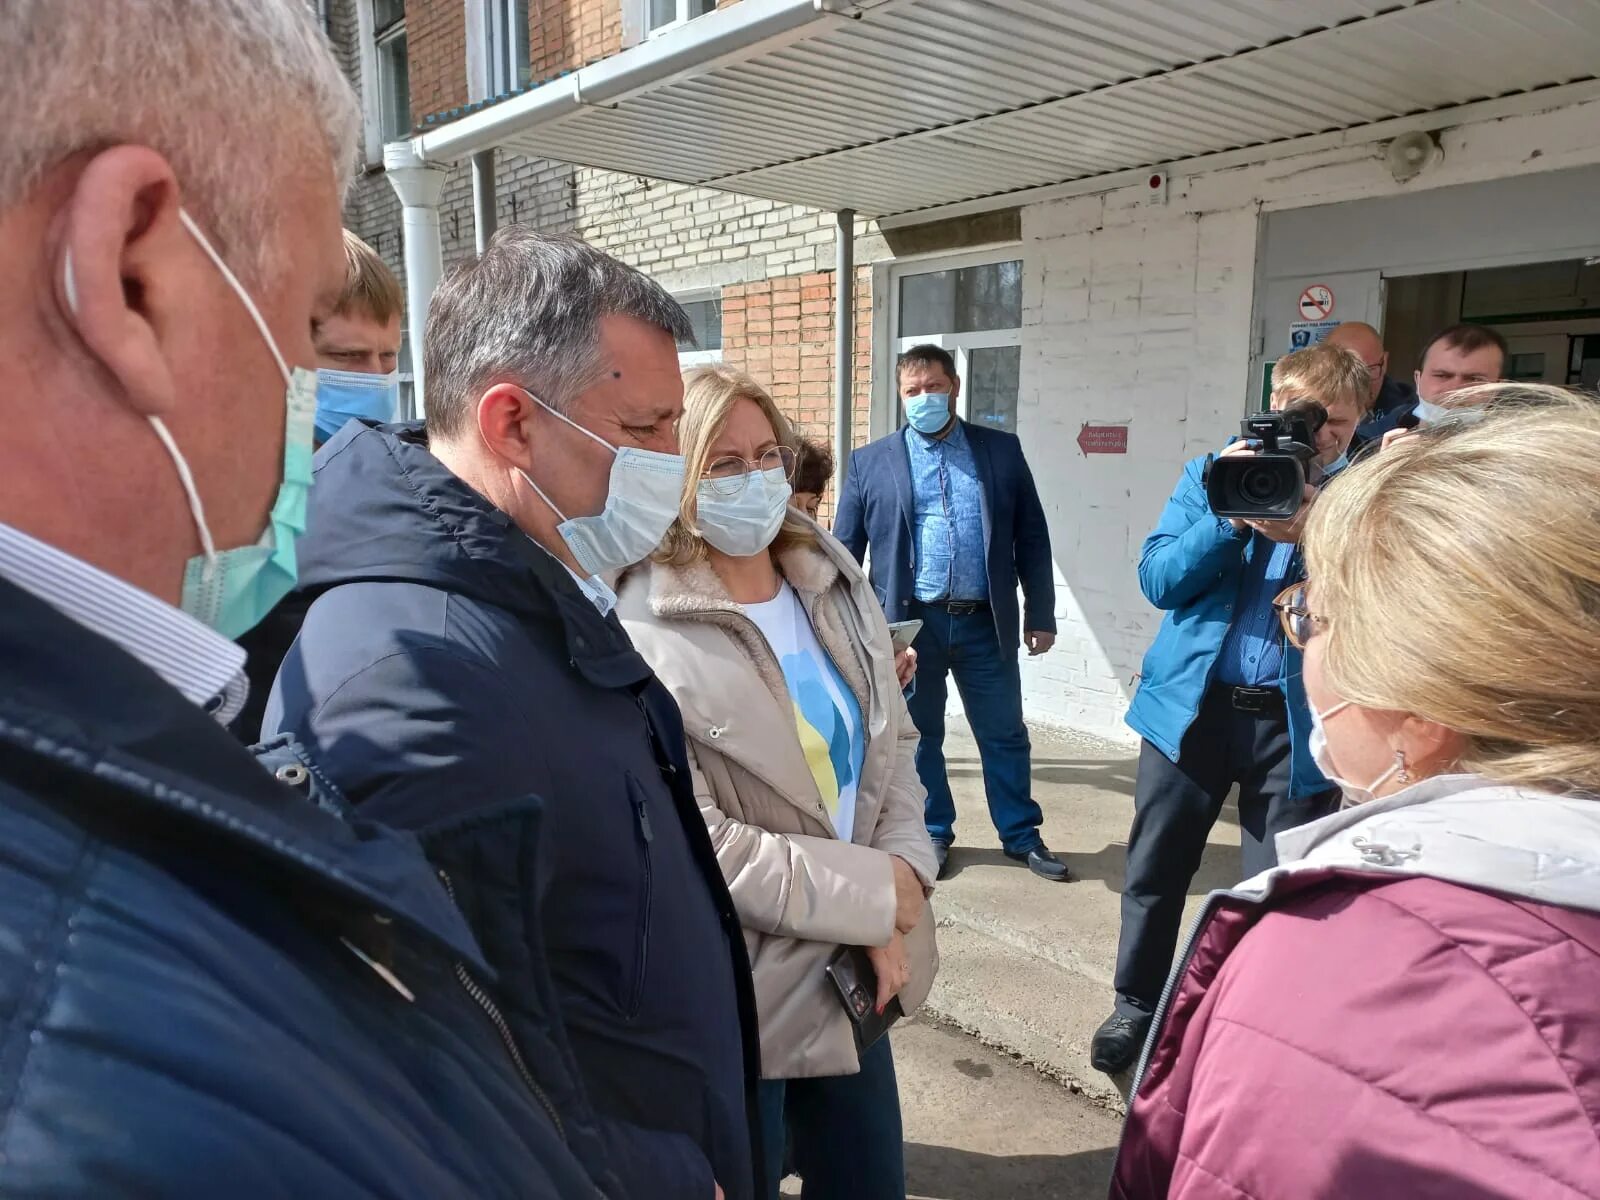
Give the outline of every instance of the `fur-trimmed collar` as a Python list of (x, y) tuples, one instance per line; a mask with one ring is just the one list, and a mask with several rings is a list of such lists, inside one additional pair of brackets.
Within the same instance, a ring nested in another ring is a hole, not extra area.
[[(732, 599), (708, 560), (680, 566), (656, 562), (634, 570), (649, 570), (647, 604), (653, 617), (662, 620), (708, 620), (724, 628), (751, 660), (768, 689), (784, 705), (791, 703), (781, 670), (765, 641), (738, 603)], [(852, 602), (848, 594), (835, 595), (840, 579), (839, 567), (822, 548), (803, 544), (788, 547), (776, 558), (779, 573), (797, 593), (819, 640), (856, 697), (864, 715), (870, 710), (870, 683), (858, 648), (836, 606)]]

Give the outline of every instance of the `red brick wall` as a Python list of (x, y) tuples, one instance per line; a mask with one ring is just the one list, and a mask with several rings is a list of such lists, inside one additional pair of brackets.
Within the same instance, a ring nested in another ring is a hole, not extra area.
[(534, 81), (542, 81), (617, 53), (621, 50), (621, 0), (531, 0), (529, 7), (530, 35), (530, 60)]
[(419, 125), (430, 115), (461, 106), (468, 102), (466, 61), (465, 7), (460, 0), (406, 0), (406, 27), (413, 120)]

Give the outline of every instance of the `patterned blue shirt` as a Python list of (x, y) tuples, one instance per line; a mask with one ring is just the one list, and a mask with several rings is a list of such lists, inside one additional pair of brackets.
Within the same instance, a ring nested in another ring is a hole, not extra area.
[(918, 601), (952, 600), (979, 601), (988, 599), (987, 558), (983, 532), (981, 490), (972, 449), (960, 422), (942, 441), (927, 438), (908, 426), (903, 432), (909, 455), (914, 504), (914, 527), (916, 550), (914, 594)]
[(1233, 619), (1221, 648), (1216, 671), (1216, 681), (1227, 686), (1274, 687), (1280, 683), (1283, 666), (1284, 640), (1278, 617), (1271, 602), (1291, 583), (1297, 545), (1274, 542), (1256, 533), (1253, 538), (1253, 552), (1240, 579)]

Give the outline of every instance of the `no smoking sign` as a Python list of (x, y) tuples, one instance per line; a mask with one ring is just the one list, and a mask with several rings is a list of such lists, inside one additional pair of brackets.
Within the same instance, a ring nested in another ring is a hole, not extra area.
[(1309, 321), (1322, 321), (1330, 317), (1335, 307), (1335, 295), (1327, 285), (1315, 284), (1305, 288), (1300, 295), (1298, 306), (1301, 319)]

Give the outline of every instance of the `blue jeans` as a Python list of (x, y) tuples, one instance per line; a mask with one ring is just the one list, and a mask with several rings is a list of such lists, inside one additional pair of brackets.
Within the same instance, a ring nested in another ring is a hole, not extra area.
[(926, 791), (925, 824), (934, 842), (953, 844), (956, 810), (948, 781), (943, 747), (948, 674), (953, 673), (979, 751), (989, 813), (1006, 851), (1020, 855), (1041, 846), (1042, 811), (1031, 795), (1031, 747), (1023, 716), (1019, 669), (1015, 649), (1003, 653), (990, 611), (956, 616), (933, 606), (918, 605), (915, 615), (925, 622), (914, 644), (918, 655), (915, 691), (907, 703), (920, 738), (914, 762)]
[(902, 1125), (896, 1076), (888, 1035), (864, 1053), (858, 1075), (761, 1081), (759, 1096), (766, 1175), (764, 1200), (778, 1200), (787, 1140), (792, 1145), (795, 1168), (804, 1181), (804, 1200), (906, 1200)]

